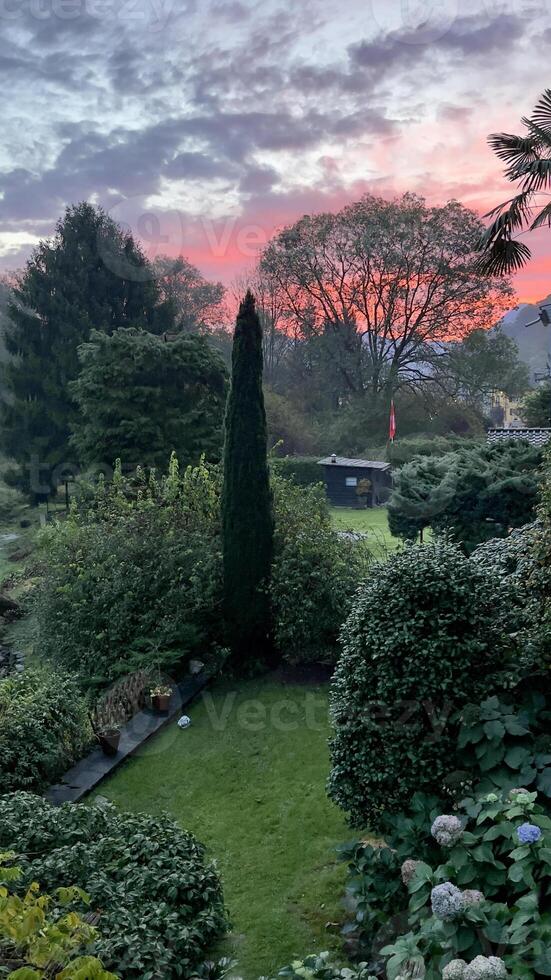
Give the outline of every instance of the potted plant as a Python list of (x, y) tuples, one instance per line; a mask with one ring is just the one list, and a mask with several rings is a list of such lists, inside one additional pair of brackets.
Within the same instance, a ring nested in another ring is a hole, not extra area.
[(101, 748), (105, 755), (113, 757), (117, 754), (121, 735), (120, 729), (116, 728), (112, 728), (110, 729), (105, 729), (97, 733), (97, 737)]
[(153, 709), (158, 713), (168, 713), (171, 695), (173, 690), (171, 686), (160, 684), (150, 689), (150, 693), (151, 701)]
[(97, 740), (104, 754), (111, 757), (115, 756), (118, 751), (121, 734), (121, 730), (114, 723), (108, 724), (107, 720), (102, 725), (101, 718), (101, 714), (97, 706), (95, 712), (90, 712), (89, 717), (92, 729)]

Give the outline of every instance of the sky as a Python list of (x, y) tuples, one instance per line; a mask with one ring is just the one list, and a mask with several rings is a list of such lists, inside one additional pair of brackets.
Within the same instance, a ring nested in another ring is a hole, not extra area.
[[(0, 142), (0, 269), (20, 268), (39, 239), (50, 235), (66, 205), (85, 199), (103, 206), (142, 241), (147, 254), (185, 254), (207, 277), (227, 283), (253, 266), (258, 251), (276, 230), (307, 213), (336, 209), (368, 192), (392, 197), (409, 189), (436, 205), (454, 198), (482, 213), (512, 194), (499, 162), (485, 141), (495, 131), (517, 132), (550, 79), (544, 74), (551, 43), (551, 4), (546, 0), (423, 0), (294, 0), (35, 0), (0, 0), (0, 68), (3, 92), (2, 135)], [(551, 230), (524, 239), (533, 249), (532, 262), (515, 280), (519, 301), (537, 300), (551, 292)]]

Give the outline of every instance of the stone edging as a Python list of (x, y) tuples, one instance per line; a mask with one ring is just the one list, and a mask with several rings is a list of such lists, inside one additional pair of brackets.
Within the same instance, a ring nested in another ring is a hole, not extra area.
[(172, 696), (168, 713), (159, 715), (147, 708), (139, 712), (121, 729), (120, 749), (114, 757), (106, 756), (99, 747), (95, 749), (63, 775), (59, 783), (50, 787), (43, 795), (47, 801), (55, 805), (61, 805), (67, 802), (77, 802), (95, 789), (106, 776), (110, 774), (124, 761), (128, 758), (152, 736), (158, 732), (179, 714), (185, 706), (189, 704), (206, 685), (211, 675), (206, 672), (186, 678), (178, 685)]

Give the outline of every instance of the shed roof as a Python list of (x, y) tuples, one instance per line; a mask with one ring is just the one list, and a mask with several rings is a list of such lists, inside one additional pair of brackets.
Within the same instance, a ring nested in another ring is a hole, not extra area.
[(328, 465), (353, 468), (372, 469), (385, 471), (391, 468), (388, 462), (377, 460), (356, 459), (337, 456), (330, 456), (317, 461), (321, 465)]

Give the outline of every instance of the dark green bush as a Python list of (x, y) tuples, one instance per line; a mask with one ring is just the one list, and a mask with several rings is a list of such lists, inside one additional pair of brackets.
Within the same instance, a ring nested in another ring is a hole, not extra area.
[(203, 466), (188, 469), (181, 478), (174, 459), (169, 476), (159, 482), (140, 473), (124, 481), (118, 472), (114, 483), (107, 488), (101, 484), (68, 519), (45, 530), (42, 541), (43, 573), (35, 604), (39, 630), (40, 654), (76, 672), (84, 687), (105, 685), (122, 674), (159, 663), (168, 670), (198, 652), (203, 657), (219, 628), (221, 585), (221, 553), (217, 515), (217, 498), (208, 469)]
[(323, 467), (319, 466), (318, 457), (299, 457), (287, 456), (285, 457), (275, 457), (271, 459), (270, 466), (273, 472), (279, 476), (291, 481), (298, 486), (307, 487), (324, 482), (324, 478)]
[(441, 792), (442, 779), (457, 767), (457, 713), (468, 703), (481, 701), (487, 693), (509, 688), (516, 680), (517, 648), (515, 636), (523, 617), (512, 589), (499, 578), (480, 569), (451, 544), (439, 543), (429, 546), (409, 546), (377, 567), (358, 594), (342, 633), (343, 650), (332, 685), (331, 706), (335, 733), (332, 743), (332, 770), (329, 783), (329, 794), (357, 825), (380, 826), (383, 811), (396, 812), (406, 807), (414, 792)]
[(289, 481), (273, 476), (276, 527), (274, 564), (272, 569), (271, 592), (275, 640), (280, 653), (291, 662), (336, 661), (338, 633), (351, 607), (356, 589), (367, 573), (370, 556), (364, 543), (350, 540), (336, 534), (332, 528), (325, 494), (321, 486), (298, 487)]
[(26, 670), (24, 674), (0, 681), (0, 792), (4, 793), (19, 790), (39, 791), (57, 779), (78, 758), (83, 754), (91, 740), (91, 733), (84, 701), (75, 681), (62, 672), (35, 668)]
[(108, 969), (113, 970), (128, 980), (169, 980), (194, 976), (214, 942), (225, 933), (227, 924), (220, 881), (213, 867), (206, 862), (203, 846), (189, 833), (182, 830), (167, 816), (121, 813), (109, 804), (90, 806), (67, 804), (57, 809), (34, 795), (22, 793), (0, 797), (0, 849), (16, 851), (24, 875), (17, 886), (23, 889), (32, 881), (39, 881), (46, 891), (51, 891), (68, 881), (86, 889), (93, 909), (101, 910), (101, 934), (93, 950)]

